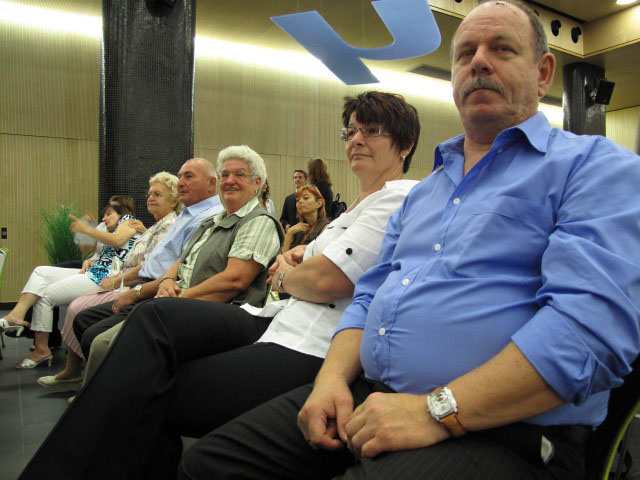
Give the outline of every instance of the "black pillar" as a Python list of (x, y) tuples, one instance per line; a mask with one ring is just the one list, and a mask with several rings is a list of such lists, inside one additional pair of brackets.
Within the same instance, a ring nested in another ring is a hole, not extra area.
[(563, 70), (563, 129), (578, 134), (585, 134), (606, 135), (606, 112), (605, 105), (595, 103), (589, 94), (597, 87), (599, 79), (604, 79), (604, 69), (588, 63), (581, 62), (564, 65)]
[(131, 195), (136, 201), (138, 217), (148, 226), (154, 222), (146, 210), (145, 196), (149, 177), (155, 173), (165, 170), (175, 174), (182, 163), (193, 155), (193, 87), (195, 19), (195, 0), (103, 0), (103, 36), (101, 78), (99, 190), (99, 206), (104, 206), (111, 195), (118, 194)]

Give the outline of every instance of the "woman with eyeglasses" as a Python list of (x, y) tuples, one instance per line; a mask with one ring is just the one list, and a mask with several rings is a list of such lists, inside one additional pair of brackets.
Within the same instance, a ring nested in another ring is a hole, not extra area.
[[(16, 369), (32, 369), (45, 362), (50, 366), (53, 357), (48, 344), (49, 335), (53, 328), (53, 307), (66, 305), (79, 296), (99, 289), (100, 281), (108, 275), (114, 259), (122, 260), (133, 245), (136, 229), (127, 221), (136, 220), (129, 208), (123, 205), (111, 204), (104, 209), (102, 220), (107, 228), (106, 232), (90, 227), (77, 219), (71, 224), (71, 231), (81, 230), (103, 244), (98, 260), (84, 261), (81, 269), (46, 266), (36, 267), (28, 279), (16, 305), (9, 314), (0, 320), (0, 331), (20, 329), (29, 326), (35, 333), (34, 348), (29, 355), (16, 365)], [(30, 307), (34, 307), (31, 323), (25, 321), (24, 316)]]
[[(65, 369), (55, 375), (40, 377), (37, 381), (41, 386), (48, 387), (72, 386), (81, 384), (82, 378), (82, 363), (83, 355), (78, 341), (73, 331), (73, 322), (77, 313), (87, 308), (114, 300), (115, 296), (125, 274), (132, 270), (140, 271), (143, 262), (158, 244), (173, 225), (182, 208), (178, 198), (177, 177), (167, 172), (162, 171), (152, 176), (149, 180), (149, 189), (147, 193), (147, 209), (157, 222), (147, 230), (137, 239), (125, 257), (122, 271), (104, 278), (100, 282), (101, 291), (85, 294), (72, 301), (68, 307), (62, 332), (62, 337), (68, 348)], [(75, 226), (79, 230), (83, 228), (79, 224)]]
[(296, 193), (296, 206), (299, 222), (289, 228), (285, 235), (282, 250), (282, 254), (299, 245), (307, 245), (317, 238), (329, 224), (329, 220), (326, 214), (324, 200), (319, 190), (313, 185), (306, 185), (298, 189)]
[[(169, 304), (151, 302), (140, 306), (139, 311), (153, 309), (154, 317), (148, 321), (127, 321), (104, 358), (103, 362), (28, 465), (21, 479), (45, 476), (68, 479), (99, 478), (135, 479), (139, 478), (174, 479), (182, 451), (181, 436), (200, 437), (244, 412), (278, 395), (312, 381), (321, 365), (342, 312), (350, 304), (355, 282), (369, 268), (376, 264), (387, 221), (417, 182), (401, 179), (408, 169), (419, 138), (420, 126), (416, 110), (399, 95), (379, 92), (366, 92), (354, 98), (345, 98), (342, 134), (349, 167), (359, 181), (359, 192), (348, 210), (332, 223), (309, 245), (301, 245), (279, 256), (269, 271), (272, 288), (293, 295), (290, 299), (267, 304), (264, 308), (209, 303), (197, 316), (186, 310), (169, 309)], [(242, 348), (231, 348), (227, 332), (218, 330), (220, 325), (234, 332), (231, 326), (253, 331), (260, 318), (264, 321), (263, 334), (256, 337), (257, 342)], [(193, 471), (194, 478), (207, 478), (208, 472)]]

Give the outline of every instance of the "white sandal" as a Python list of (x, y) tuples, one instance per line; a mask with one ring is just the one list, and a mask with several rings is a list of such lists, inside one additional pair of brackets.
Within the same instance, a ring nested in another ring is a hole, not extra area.
[(37, 362), (30, 359), (26, 358), (21, 362), (16, 365), (16, 369), (31, 369), (36, 367), (47, 360), (48, 367), (51, 367), (53, 356), (51, 355), (44, 358)]
[(0, 319), (0, 332), (17, 331), (19, 331), (16, 336), (20, 336), (20, 335), (24, 329), (24, 326), (20, 325), (13, 325), (8, 322), (5, 318), (1, 318), (3, 319)]

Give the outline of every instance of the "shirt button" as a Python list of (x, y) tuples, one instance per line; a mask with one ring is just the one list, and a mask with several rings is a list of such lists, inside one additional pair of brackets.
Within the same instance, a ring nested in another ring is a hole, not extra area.
[(436, 251), (440, 251), (442, 247), (441, 244), (437, 243), (434, 246), (434, 250)]
[(352, 253), (352, 249), (351, 248), (347, 248), (346, 250), (346, 254), (350, 255)]
[(386, 331), (386, 329), (384, 328), (380, 328), (378, 333), (382, 336), (383, 335), (385, 335)]
[(453, 201), (454, 204), (456, 205), (460, 204), (460, 198), (455, 198)]
[(497, 153), (502, 153), (503, 149), (502, 148), (498, 150)]
[(407, 285), (410, 283), (409, 279), (406, 278), (402, 280), (402, 285), (406, 286)]

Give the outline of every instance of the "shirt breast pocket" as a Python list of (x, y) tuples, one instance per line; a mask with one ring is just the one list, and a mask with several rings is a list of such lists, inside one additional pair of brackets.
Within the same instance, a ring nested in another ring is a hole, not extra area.
[(485, 269), (492, 274), (503, 273), (520, 275), (539, 272), (541, 257), (548, 243), (548, 238), (553, 229), (553, 220), (551, 208), (518, 198), (506, 196), (497, 196), (474, 202), (468, 206), (467, 213), (459, 216), (458, 223), (462, 228), (459, 238), (461, 245), (458, 268), (474, 268), (474, 275)]

